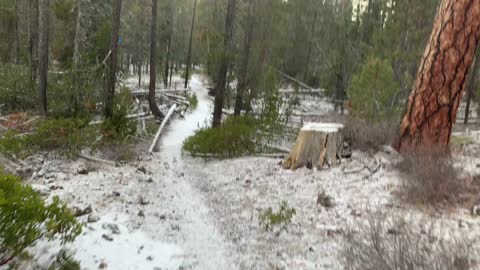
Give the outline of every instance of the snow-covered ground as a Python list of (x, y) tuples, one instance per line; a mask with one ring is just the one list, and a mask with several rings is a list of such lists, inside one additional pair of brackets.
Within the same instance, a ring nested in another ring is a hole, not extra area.
[[(161, 141), (160, 152), (151, 157), (147, 155), (140, 157), (141, 161), (120, 167), (97, 166), (86, 175), (77, 173), (92, 165), (79, 161), (66, 162), (54, 158), (43, 163), (41, 176), (31, 181), (38, 187), (60, 186), (61, 188), (49, 192), (49, 196), (58, 196), (72, 206), (80, 209), (91, 208), (94, 212), (80, 218), (88, 224), (80, 237), (68, 247), (84, 269), (119, 269), (236, 269), (229, 259), (224, 240), (213, 220), (201, 194), (190, 185), (180, 172), (183, 165), (181, 154), (181, 146), (185, 138), (189, 136), (209, 119), (211, 105), (201, 76), (192, 76), (191, 87), (196, 93), (199, 100), (198, 107), (184, 119), (173, 120), (168, 132)], [(58, 243), (43, 243), (33, 251), (40, 262), (45, 261), (58, 249)]]
[[(412, 218), (419, 231), (426, 225), (438, 228), (437, 237), (447, 237), (449, 230), (480, 243), (480, 219), (471, 215), (468, 209), (459, 208), (446, 213), (430, 213), (401, 201), (398, 196), (399, 177), (392, 164), (399, 158), (396, 153), (386, 150), (373, 155), (357, 152), (338, 167), (322, 171), (303, 169), (295, 171), (283, 170), (279, 165), (279, 159), (249, 157), (222, 161), (209, 161), (181, 155), (181, 143), (198, 128), (209, 122), (212, 108), (203, 76), (194, 75), (190, 84), (199, 99), (198, 107), (184, 119), (175, 119), (161, 139), (160, 152), (153, 156), (141, 155), (137, 161), (118, 167), (93, 164), (82, 160), (67, 161), (50, 156), (31, 162), (40, 165), (35, 171), (42, 171), (30, 181), (50, 196), (58, 195), (72, 207), (87, 209), (89, 205), (93, 212), (79, 217), (87, 224), (83, 233), (69, 248), (84, 269), (209, 269), (344, 269), (340, 255), (346, 232), (365, 222), (373, 213), (380, 212), (393, 216)], [(277, 234), (266, 230), (260, 223), (259, 214), (270, 206), (276, 211), (283, 200), (297, 211), (286, 231)], [(31, 251), (40, 262), (44, 262), (59, 249), (57, 243), (42, 243)], [(479, 160), (466, 156), (460, 160), (470, 176), (480, 175)], [(334, 200), (330, 208), (317, 203), (317, 195), (323, 191)]]

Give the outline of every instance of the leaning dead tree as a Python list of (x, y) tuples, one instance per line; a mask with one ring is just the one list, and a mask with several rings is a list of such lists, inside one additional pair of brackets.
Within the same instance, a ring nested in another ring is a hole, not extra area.
[(288, 157), (283, 163), (283, 168), (295, 170), (302, 167), (322, 169), (326, 166), (335, 166), (342, 157), (344, 139), (342, 131), (343, 129), (343, 124), (325, 123), (308, 123), (303, 126), (293, 147)]
[(408, 106), (400, 127), (400, 136), (395, 145), (400, 152), (414, 151), (419, 148), (442, 147), (447, 147), (450, 141), (451, 133), (463, 91), (467, 82), (467, 75), (473, 60), (480, 36), (480, 0), (443, 0), (436, 16), (431, 37), (421, 62), (415, 83), (408, 101)]

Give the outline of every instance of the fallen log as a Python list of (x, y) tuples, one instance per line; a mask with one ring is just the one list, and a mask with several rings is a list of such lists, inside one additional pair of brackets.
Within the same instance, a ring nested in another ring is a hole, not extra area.
[(164, 96), (171, 98), (180, 100), (187, 101), (187, 98), (182, 96), (175, 95), (173, 94), (163, 93)]
[(290, 151), (291, 150), (284, 147), (276, 145), (270, 144), (265, 144), (265, 146), (272, 149), (277, 150), (284, 153), (289, 153)]
[(79, 157), (84, 159), (88, 161), (92, 161), (93, 162), (106, 164), (112, 166), (117, 166), (117, 163), (113, 161), (97, 158), (83, 154), (80, 154)]
[(342, 155), (343, 145), (343, 136), (342, 132), (343, 126), (342, 124), (329, 123), (306, 123), (300, 131), (296, 141), (287, 159), (283, 163), (283, 168), (294, 170), (302, 167), (323, 169), (325, 165), (331, 166), (335, 166)]
[(151, 145), (149, 149), (149, 153), (153, 153), (158, 143), (159, 138), (162, 131), (165, 126), (175, 110), (177, 106), (176, 104), (173, 104), (167, 114), (163, 120), (159, 128)]
[[(151, 118), (152, 114), (151, 116), (150, 113), (144, 112), (140, 113), (127, 115), (127, 119), (145, 118)], [(101, 120), (92, 121), (88, 124), (91, 125), (95, 125), (102, 124), (105, 120), (103, 119)]]

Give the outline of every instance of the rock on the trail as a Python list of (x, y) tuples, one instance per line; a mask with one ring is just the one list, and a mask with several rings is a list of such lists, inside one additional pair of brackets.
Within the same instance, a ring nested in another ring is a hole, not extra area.
[(77, 167), (76, 174), (83, 175), (88, 175), (89, 173), (90, 172), (86, 166), (80, 166), (78, 169)]
[(471, 210), (471, 214), (475, 216), (480, 216), (480, 200), (478, 200), (474, 205)]
[(146, 200), (143, 196), (139, 196), (139, 203), (142, 205), (147, 205), (149, 204), (148, 200)]
[(32, 184), (31, 187), (33, 190), (43, 196), (47, 196), (49, 195), (51, 190), (48, 186), (37, 184)]
[(76, 217), (78, 217), (86, 215), (92, 213), (92, 209), (90, 205), (86, 207), (82, 209), (83, 208), (77, 207), (73, 207), (73, 215)]
[(120, 234), (120, 230), (118, 226), (118, 225), (111, 223), (105, 223), (101, 225), (104, 230), (109, 230), (112, 232), (110, 233), (116, 234)]
[(99, 265), (99, 269), (107, 269), (108, 266), (107, 263), (103, 262), (102, 261)]
[(107, 234), (102, 234), (102, 238), (103, 238), (108, 241), (113, 241), (114, 240), (112, 236)]
[(141, 209), (138, 213), (138, 216), (141, 217), (145, 217), (144, 211), (142, 210)]
[(326, 192), (322, 190), (322, 191), (319, 192), (317, 198), (317, 205), (320, 205), (326, 208), (330, 208), (334, 206), (333, 198), (327, 194), (326, 193)]
[(137, 170), (139, 172), (144, 173), (142, 174), (147, 174), (147, 171), (145, 167), (141, 166), (142, 167), (138, 167)]
[(88, 223), (94, 223), (98, 221), (99, 221), (100, 217), (99, 219), (99, 216), (96, 215), (92, 213), (88, 215), (87, 220)]

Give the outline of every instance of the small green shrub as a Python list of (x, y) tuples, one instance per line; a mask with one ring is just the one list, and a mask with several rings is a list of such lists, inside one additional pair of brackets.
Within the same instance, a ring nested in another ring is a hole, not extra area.
[(66, 252), (68, 251), (62, 250), (56, 256), (54, 261), (49, 265), (48, 270), (80, 270), (81, 268), (79, 262), (73, 259), (71, 255)]
[(370, 58), (362, 67), (360, 71), (352, 77), (352, 81), (348, 90), (348, 96), (351, 102), (351, 106), (352, 114), (358, 116), (366, 118), (371, 120), (384, 118), (399, 114), (402, 108), (398, 95), (400, 88), (399, 84), (394, 80), (394, 73), (390, 63), (386, 60), (382, 60), (377, 58)]
[(4, 265), (21, 255), (27, 247), (34, 245), (39, 238), (46, 237), (50, 240), (55, 239), (59, 239), (62, 243), (71, 242), (80, 234), (82, 227), (77, 221), (65, 204), (62, 203), (58, 197), (54, 197), (52, 204), (46, 205), (40, 196), (30, 187), (22, 184), (20, 179), (16, 177), (8, 175), (0, 175), (0, 265)]
[(105, 120), (102, 125), (102, 130), (103, 136), (109, 139), (117, 140), (121, 140), (125, 139), (130, 135), (136, 134), (136, 124), (127, 117), (133, 106), (133, 100), (129, 91), (124, 88), (120, 93), (115, 96), (114, 100), (114, 104), (113, 116), (109, 119)]
[(24, 157), (37, 151), (46, 151), (58, 150), (64, 154), (71, 155), (78, 151), (85, 146), (89, 146), (94, 143), (97, 135), (96, 128), (88, 125), (87, 119), (69, 118), (62, 119), (49, 119), (41, 121), (36, 125), (34, 133), (23, 135), (18, 134), (16, 131), (8, 131), (0, 140), (0, 152), (10, 156)]
[(267, 209), (262, 211), (259, 218), (260, 222), (260, 225), (264, 227), (266, 231), (271, 231), (275, 228), (279, 228), (279, 232), (286, 230), (296, 212), (296, 208), (289, 208), (287, 201), (282, 201), (282, 202), (278, 211), (275, 213), (271, 207)]
[(198, 99), (196, 94), (194, 93), (192, 94), (187, 96), (187, 99), (189, 103), (192, 108), (192, 109), (196, 109), (198, 105)]
[(0, 113), (7, 113), (17, 111), (31, 110), (36, 108), (37, 100), (37, 93), (36, 88), (30, 81), (28, 74), (28, 68), (22, 65), (2, 64), (0, 67)]
[(248, 116), (232, 116), (225, 120), (220, 127), (214, 128), (203, 128), (196, 131), (194, 135), (186, 139), (183, 145), (183, 150), (193, 155), (214, 155), (220, 158), (232, 158), (255, 153), (257, 149), (256, 136), (256, 130), (257, 120)]

